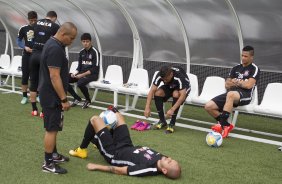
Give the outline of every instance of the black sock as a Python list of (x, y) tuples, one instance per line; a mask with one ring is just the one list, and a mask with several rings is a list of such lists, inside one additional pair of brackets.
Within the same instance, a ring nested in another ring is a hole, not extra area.
[(90, 98), (90, 96), (88, 92), (88, 88), (85, 86), (79, 86), (80, 89), (84, 96), (87, 101), (91, 101)]
[(156, 108), (158, 112), (159, 117), (161, 122), (166, 123), (166, 122), (163, 109), (163, 99), (165, 98), (158, 96), (156, 96), (154, 97)]
[(81, 101), (81, 99), (74, 90), (70, 84), (68, 87), (68, 91), (74, 98), (75, 99), (79, 101)]
[(23, 92), (23, 97), (27, 97), (27, 92)]
[(46, 153), (45, 151), (45, 161), (48, 166), (53, 160), (52, 153)]
[(94, 137), (95, 135), (95, 131), (90, 121), (91, 120), (89, 120), (88, 124), (85, 130), (84, 137), (80, 146), (80, 148), (84, 149), (88, 147), (89, 144)]
[(219, 116), (215, 117), (215, 120), (219, 122), (220, 121), (221, 113)]
[(36, 105), (36, 102), (31, 102), (32, 106), (32, 110), (35, 111), (35, 110), (38, 111), (38, 109)]
[(220, 122), (221, 126), (229, 126), (230, 125), (227, 120), (228, 120), (230, 113), (226, 111), (223, 111), (220, 117)]
[[(170, 125), (173, 126), (175, 125), (176, 119), (179, 109), (179, 106), (174, 112), (174, 113), (171, 118)], [(173, 98), (172, 106), (177, 102), (178, 98)]]

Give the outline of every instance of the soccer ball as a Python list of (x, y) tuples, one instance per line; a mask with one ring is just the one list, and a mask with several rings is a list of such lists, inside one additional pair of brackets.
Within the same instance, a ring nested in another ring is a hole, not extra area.
[(117, 123), (117, 119), (116, 115), (113, 111), (109, 110), (105, 110), (107, 111), (104, 111), (99, 115), (103, 120), (107, 128), (112, 129), (114, 129), (116, 127)]
[(213, 132), (209, 132), (206, 137), (206, 142), (209, 146), (213, 147), (217, 147), (221, 146), (221, 145), (223, 141), (222, 135), (219, 133), (212, 131)]

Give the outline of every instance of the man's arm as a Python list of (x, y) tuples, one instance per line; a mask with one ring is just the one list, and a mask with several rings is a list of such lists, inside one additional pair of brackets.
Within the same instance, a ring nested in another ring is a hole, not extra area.
[(127, 175), (127, 170), (128, 166), (119, 167), (115, 166), (109, 166), (101, 165), (93, 163), (89, 163), (87, 166), (87, 169), (91, 171), (97, 171), (110, 172), (116, 174), (123, 175)]
[[(52, 67), (47, 68), (49, 69), (50, 77), (52, 84), (56, 92), (60, 99), (61, 100), (67, 99), (66, 98), (66, 94), (63, 87), (62, 81), (60, 75), (60, 68)], [(63, 111), (64, 110), (68, 110), (70, 106), (69, 102), (62, 102)]]
[(177, 101), (167, 112), (167, 116), (171, 117), (176, 109), (180, 107), (183, 102), (185, 101), (186, 97), (186, 93), (187, 89), (185, 88), (181, 90), (179, 90), (180, 95)]
[(250, 78), (247, 80), (238, 80), (234, 78), (233, 79), (229, 78), (227, 78), (225, 84), (226, 89), (230, 89), (232, 87), (238, 87), (247, 89), (251, 89), (255, 84), (256, 83), (256, 79), (252, 78)]

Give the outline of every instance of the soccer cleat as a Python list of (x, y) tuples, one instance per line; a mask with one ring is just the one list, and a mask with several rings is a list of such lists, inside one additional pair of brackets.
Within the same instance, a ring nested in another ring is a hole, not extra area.
[(137, 127), (142, 126), (143, 123), (141, 122), (143, 121), (137, 120), (131, 127), (132, 130), (136, 129)]
[(222, 127), (220, 123), (218, 121), (218, 123), (212, 126), (211, 129), (215, 132), (222, 133)]
[(80, 101), (76, 99), (74, 99), (71, 104), (71, 107), (74, 107), (78, 105), (81, 100)]
[(282, 146), (277, 149), (280, 151), (282, 151)]
[(113, 111), (114, 113), (119, 112), (117, 108), (117, 107), (111, 105), (106, 109)]
[(84, 109), (88, 108), (91, 102), (87, 100), (86, 100), (83, 105), (82, 108), (83, 109)]
[(55, 163), (59, 163), (68, 162), (69, 161), (69, 157), (67, 157), (61, 154), (56, 153), (54, 154), (53, 155), (53, 162)]
[(23, 105), (27, 103), (28, 102), (28, 98), (27, 97), (23, 97), (21, 101), (21, 105), (22, 103)]
[(40, 118), (44, 118), (44, 116), (43, 112), (40, 112), (40, 116), (39, 114)]
[(167, 134), (173, 133), (174, 131), (174, 130), (173, 126), (169, 125), (168, 126), (165, 132)]
[(142, 131), (149, 130), (151, 126), (150, 127), (150, 123), (145, 122), (141, 122), (142, 124), (136, 128), (134, 129), (138, 131)]
[(82, 149), (79, 147), (74, 150), (70, 150), (69, 153), (71, 156), (79, 157), (82, 158), (86, 158), (87, 156), (87, 149)]
[(53, 162), (49, 163), (51, 164), (46, 164), (46, 162), (44, 162), (44, 164), (42, 166), (42, 171), (44, 172), (48, 172), (56, 174), (66, 174), (67, 172), (67, 170), (63, 168), (58, 165), (57, 165)]
[(228, 126), (224, 126), (224, 129), (222, 133), (222, 137), (225, 138), (227, 137), (229, 133), (233, 130), (234, 126), (235, 125), (231, 124)]
[(32, 116), (38, 116), (38, 111), (37, 110), (33, 110), (31, 113)]
[(162, 128), (167, 126), (167, 123), (166, 122), (164, 123), (160, 121), (154, 126), (155, 131), (156, 130), (162, 129)]

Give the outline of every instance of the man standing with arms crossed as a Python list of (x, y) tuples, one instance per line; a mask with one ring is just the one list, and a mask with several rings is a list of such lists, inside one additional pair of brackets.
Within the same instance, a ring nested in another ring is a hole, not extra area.
[(56, 174), (66, 174), (67, 170), (54, 163), (61, 163), (69, 160), (69, 158), (62, 155), (57, 152), (56, 142), (56, 138), (58, 131), (62, 131), (64, 118), (64, 111), (69, 109), (70, 105), (67, 99), (66, 95), (68, 87), (68, 59), (66, 58), (65, 47), (71, 44), (75, 38), (77, 34), (77, 29), (75, 25), (70, 22), (65, 22), (59, 29), (55, 36), (50, 38), (46, 43), (43, 48), (40, 68), (40, 80), (39, 86), (40, 94), (40, 102), (44, 112), (44, 121), (45, 135), (44, 139), (45, 155), (45, 160), (42, 169), (45, 172), (50, 172)]

